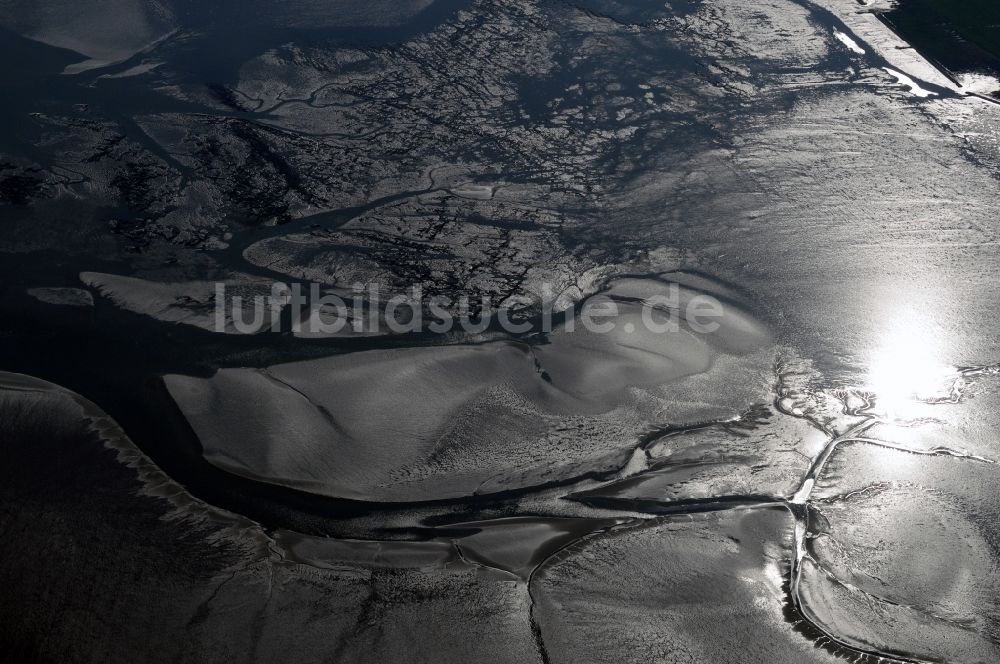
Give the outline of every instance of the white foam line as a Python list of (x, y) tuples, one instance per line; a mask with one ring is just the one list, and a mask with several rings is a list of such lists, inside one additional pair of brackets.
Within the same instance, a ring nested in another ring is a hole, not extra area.
[(910, 89), (911, 94), (918, 97), (924, 98), (937, 95), (936, 93), (923, 88), (913, 79), (909, 76), (903, 73), (888, 67), (883, 67), (884, 70), (897, 79), (900, 84)]
[(834, 28), (834, 36), (850, 50), (857, 54), (865, 54), (866, 52), (864, 48), (860, 47), (856, 41), (846, 34)]

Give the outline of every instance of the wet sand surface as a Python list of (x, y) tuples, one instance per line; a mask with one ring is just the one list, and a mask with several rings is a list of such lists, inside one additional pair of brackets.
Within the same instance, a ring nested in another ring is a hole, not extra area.
[[(827, 661), (988, 662), (999, 660), (998, 339), (1000, 109), (983, 90), (940, 69), (886, 28), (881, 1), (581, 2), (294, 3), (253, 13), (223, 3), (213, 15), (180, 3), (120, 3), (120, 22), (94, 33), (89, 9), (42, 14), (19, 2), (0, 2), (5, 40), (2, 82), (15, 93), (0, 111), (0, 381), (1, 646), (18, 661), (823, 662)], [(356, 283), (508, 306), (529, 329), (355, 334), (237, 333), (232, 317), (217, 331), (212, 298), (218, 282), (247, 298), (267, 293), (272, 282), (314, 282), (345, 297)], [(720, 327), (705, 335), (682, 315), (678, 329), (653, 333), (640, 325), (642, 308), (671, 293), (721, 302)], [(613, 333), (593, 334), (579, 325), (586, 307), (598, 301), (616, 304)], [(558, 311), (552, 330), (538, 328), (547, 307)]]

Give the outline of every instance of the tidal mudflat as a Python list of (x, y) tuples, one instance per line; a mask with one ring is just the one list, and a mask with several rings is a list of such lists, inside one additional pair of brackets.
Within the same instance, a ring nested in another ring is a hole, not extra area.
[[(117, 1), (113, 10), (0, 1), (0, 83), (12, 92), (0, 115), (0, 528), (7, 546), (0, 556), (0, 648), (18, 661), (834, 662), (990, 662), (1000, 660), (998, 371), (1000, 108), (986, 91), (890, 29), (889, 5), (845, 0), (737, 2), (470, 1), (219, 4), (212, 12), (183, 3)], [(435, 315), (507, 323), (395, 330), (372, 294), (404, 299), (417, 290)], [(688, 306), (702, 297), (716, 304), (709, 330)], [(289, 295), (297, 284), (313, 285), (301, 315)], [(612, 306), (600, 329), (586, 323), (595, 305)]]

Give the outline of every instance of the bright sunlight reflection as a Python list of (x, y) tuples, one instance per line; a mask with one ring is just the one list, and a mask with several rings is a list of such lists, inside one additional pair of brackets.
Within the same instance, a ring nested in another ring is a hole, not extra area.
[(948, 397), (956, 374), (955, 369), (939, 361), (935, 353), (937, 346), (925, 333), (925, 326), (917, 324), (911, 319), (903, 319), (886, 334), (880, 347), (872, 356), (866, 388), (875, 394), (877, 409), (889, 417), (903, 419), (915, 414), (925, 400)]

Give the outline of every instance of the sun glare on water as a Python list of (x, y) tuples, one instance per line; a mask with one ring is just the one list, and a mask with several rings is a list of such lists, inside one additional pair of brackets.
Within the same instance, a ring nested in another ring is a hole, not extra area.
[(929, 342), (918, 326), (904, 325), (889, 334), (880, 348), (872, 355), (866, 389), (874, 394), (876, 409), (891, 419), (906, 419), (917, 415), (928, 400), (946, 398), (957, 375), (955, 368), (939, 361), (935, 353), (935, 344)]

